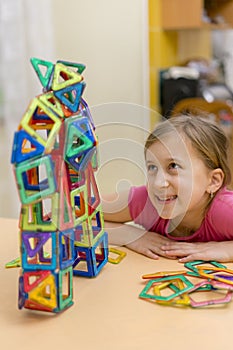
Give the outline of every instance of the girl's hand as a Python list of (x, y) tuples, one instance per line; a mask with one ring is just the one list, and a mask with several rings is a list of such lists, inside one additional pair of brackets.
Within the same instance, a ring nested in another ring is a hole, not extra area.
[(227, 262), (233, 261), (233, 241), (217, 242), (192, 243), (179, 242), (169, 241), (161, 247), (161, 251), (162, 250), (166, 257), (175, 256), (180, 257), (179, 261), (183, 263), (198, 260), (210, 261)]
[(177, 257), (172, 254), (167, 255), (164, 250), (161, 249), (161, 247), (170, 242), (171, 242), (171, 240), (156, 233), (146, 232), (146, 233), (136, 240), (132, 242), (125, 245), (126, 247), (130, 249), (146, 256), (153, 259), (159, 259), (159, 256), (168, 257), (166, 258), (175, 259)]

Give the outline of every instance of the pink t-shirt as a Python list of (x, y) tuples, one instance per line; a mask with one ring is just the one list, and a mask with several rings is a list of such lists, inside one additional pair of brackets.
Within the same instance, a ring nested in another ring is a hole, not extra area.
[(128, 203), (131, 216), (134, 222), (142, 226), (148, 231), (155, 232), (174, 240), (190, 242), (224, 241), (233, 240), (233, 192), (224, 188), (219, 191), (214, 198), (199, 229), (196, 232), (189, 236), (179, 237), (174, 237), (167, 232), (169, 221), (170, 220), (161, 218), (152, 204), (149, 198), (146, 186), (142, 186), (138, 187), (132, 187), (129, 194)]

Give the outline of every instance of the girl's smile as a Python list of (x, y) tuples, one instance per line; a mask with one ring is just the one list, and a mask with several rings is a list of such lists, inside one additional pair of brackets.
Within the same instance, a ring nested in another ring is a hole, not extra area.
[(156, 195), (155, 196), (159, 203), (170, 203), (176, 200), (177, 199), (177, 195), (173, 195), (164, 197), (165, 198)]

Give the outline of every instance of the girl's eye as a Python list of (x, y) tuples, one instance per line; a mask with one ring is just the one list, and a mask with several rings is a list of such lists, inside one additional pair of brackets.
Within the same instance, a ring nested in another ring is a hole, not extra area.
[(147, 170), (149, 173), (153, 173), (156, 172), (157, 168), (155, 165), (151, 164), (150, 164), (148, 165), (147, 166)]
[(180, 167), (177, 163), (173, 162), (169, 165), (170, 170), (171, 169), (175, 169), (174, 170), (181, 168)]

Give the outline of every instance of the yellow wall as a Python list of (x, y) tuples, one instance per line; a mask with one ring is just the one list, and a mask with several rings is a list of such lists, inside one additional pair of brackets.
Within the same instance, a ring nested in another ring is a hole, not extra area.
[[(154, 111), (160, 112), (159, 97), (159, 70), (171, 66), (180, 64), (185, 60), (192, 57), (198, 57), (211, 58), (211, 47), (210, 32), (207, 30), (164, 31), (161, 26), (161, 6), (162, 0), (148, 0), (149, 20), (149, 51), (150, 73), (150, 106), (153, 112)], [(157, 120), (157, 114), (152, 112), (151, 115), (151, 128)]]

